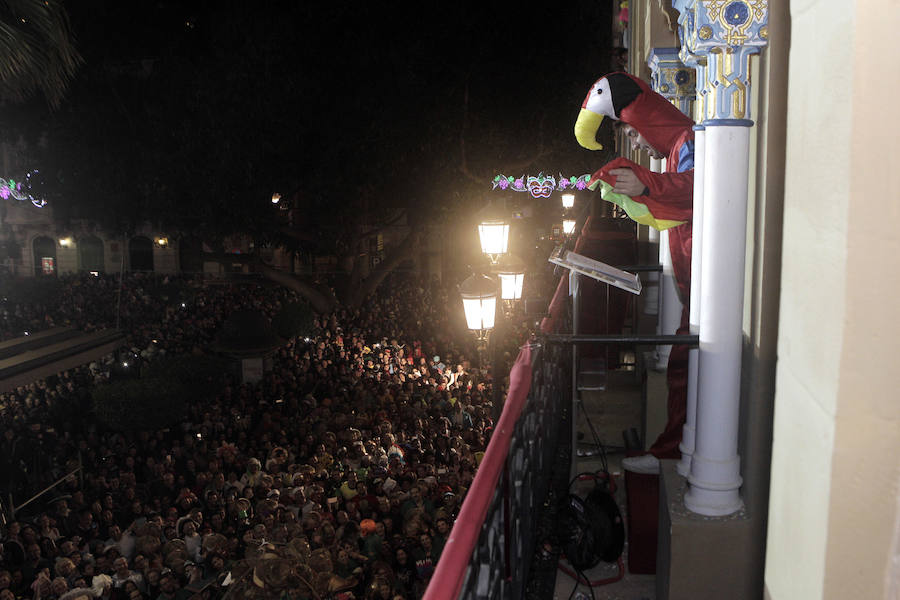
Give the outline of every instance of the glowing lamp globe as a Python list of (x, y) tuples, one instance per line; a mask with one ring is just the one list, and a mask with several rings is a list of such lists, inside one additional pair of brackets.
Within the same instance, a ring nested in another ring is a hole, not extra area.
[(566, 235), (570, 235), (574, 232), (576, 224), (576, 220), (572, 219), (563, 219), (563, 230)]
[(462, 300), (467, 326), (471, 330), (482, 332), (494, 328), (497, 299), (497, 285), (494, 280), (486, 276), (477, 274), (471, 276), (460, 284), (459, 289)]
[(501, 283), (501, 299), (509, 301), (517, 300), (521, 300), (525, 273), (525, 263), (520, 259), (512, 255), (507, 255), (500, 263), (496, 271)]
[(478, 226), (479, 237), (482, 250), (483, 253), (489, 255), (495, 263), (497, 257), (507, 253), (508, 249), (509, 228), (510, 226), (508, 222), (499, 218), (498, 220), (484, 220)]
[(478, 228), (479, 238), (482, 252), (488, 256), (492, 264), (497, 264), (500, 256), (506, 254), (508, 250), (508, 246), (510, 227), (509, 212), (497, 203), (493, 202), (479, 212), (478, 217), (479, 221)]
[(565, 193), (567, 194), (562, 194), (562, 204), (565, 209), (570, 209), (574, 207), (575, 195), (570, 193)]

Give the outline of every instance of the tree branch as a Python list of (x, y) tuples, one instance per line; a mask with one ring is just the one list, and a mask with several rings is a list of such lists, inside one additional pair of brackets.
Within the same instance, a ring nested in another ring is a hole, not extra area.
[(367, 238), (381, 233), (386, 229), (398, 223), (401, 219), (407, 215), (407, 210), (401, 208), (391, 217), (387, 219), (384, 223), (366, 232), (362, 233), (362, 237)]
[(294, 291), (308, 301), (315, 312), (321, 314), (329, 314), (337, 304), (337, 300), (329, 286), (313, 280), (277, 269), (265, 263), (257, 256), (249, 254), (218, 253), (203, 253), (203, 260), (225, 264), (243, 264), (252, 266), (254, 270), (266, 278), (287, 288)]
[(308, 231), (301, 231), (292, 227), (279, 227), (278, 232), (296, 241), (314, 243), (317, 241), (316, 236)]
[(410, 228), (410, 232), (402, 242), (390, 252), (388, 256), (370, 273), (369, 277), (356, 286), (350, 289), (347, 304), (354, 307), (359, 306), (370, 294), (374, 292), (383, 280), (404, 261), (409, 259), (421, 243), (423, 232), (421, 228)]

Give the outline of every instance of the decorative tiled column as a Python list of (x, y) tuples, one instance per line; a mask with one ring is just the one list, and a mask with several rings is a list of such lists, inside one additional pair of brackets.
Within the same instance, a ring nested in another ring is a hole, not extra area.
[(703, 209), (699, 330), (700, 340), (695, 449), (691, 461), (685, 504), (690, 511), (709, 516), (729, 515), (743, 507), (739, 492), (741, 484), (738, 444), (744, 277), (750, 138), (750, 56), (766, 45), (768, 9), (766, 0), (685, 0), (674, 5), (681, 12), (680, 33), (685, 52), (706, 58), (704, 107), (705, 153), (703, 180), (704, 205)]
[(651, 71), (651, 85), (652, 89), (669, 100), (684, 114), (691, 116), (692, 112), (692, 104), (696, 96), (696, 74), (695, 70), (686, 65), (680, 55), (680, 48), (652, 48), (647, 61)]
[[(651, 85), (652, 89), (669, 100), (684, 113), (689, 115), (692, 101), (695, 95), (695, 73), (680, 61), (678, 48), (652, 48), (647, 61), (651, 71)], [(679, 297), (668, 242), (668, 231), (661, 231), (659, 235), (659, 264), (663, 267), (659, 286), (660, 304), (657, 333), (661, 335), (675, 335), (680, 323), (683, 304)], [(666, 369), (672, 345), (659, 345), (657, 349), (657, 369)], [(659, 163), (657, 172), (665, 171), (664, 162), (651, 160), (651, 171), (655, 162)]]

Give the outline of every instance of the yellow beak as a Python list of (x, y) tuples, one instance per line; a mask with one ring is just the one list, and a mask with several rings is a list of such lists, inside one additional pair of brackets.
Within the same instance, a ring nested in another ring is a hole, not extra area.
[(596, 141), (596, 135), (604, 116), (586, 109), (581, 109), (574, 127), (574, 131), (576, 139), (581, 146), (590, 150), (600, 150), (604, 147)]

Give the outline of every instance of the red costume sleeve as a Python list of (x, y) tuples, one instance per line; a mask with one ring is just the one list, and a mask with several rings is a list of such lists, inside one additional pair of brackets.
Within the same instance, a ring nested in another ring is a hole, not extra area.
[(655, 173), (630, 160), (623, 157), (619, 157), (608, 163), (592, 176), (592, 180), (601, 179), (614, 186), (617, 177), (609, 174), (610, 170), (618, 168), (627, 168), (632, 169), (636, 176), (649, 190), (649, 194), (635, 197), (635, 201), (645, 204), (655, 218), (680, 221), (691, 219), (693, 206), (693, 170), (680, 173)]

